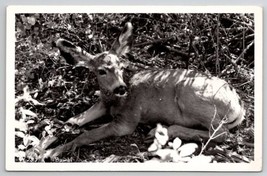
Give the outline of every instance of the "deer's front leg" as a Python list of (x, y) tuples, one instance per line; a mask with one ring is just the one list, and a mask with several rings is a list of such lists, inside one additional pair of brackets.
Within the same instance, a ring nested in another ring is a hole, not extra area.
[(99, 102), (95, 104), (90, 108), (86, 111), (80, 114), (69, 119), (66, 123), (69, 123), (79, 125), (77, 126), (82, 126), (87, 123), (92, 121), (106, 114), (106, 108), (101, 100), (100, 102)]
[(70, 151), (71, 150), (73, 151), (78, 147), (86, 145), (90, 145), (89, 144), (102, 139), (113, 136), (121, 136), (130, 134), (134, 131), (137, 124), (130, 123), (132, 124), (122, 123), (112, 122), (110, 123), (102, 126), (102, 127), (85, 132), (76, 138), (72, 141), (66, 144), (53, 149), (47, 151), (44, 157), (47, 158), (54, 158), (60, 155), (64, 152)]

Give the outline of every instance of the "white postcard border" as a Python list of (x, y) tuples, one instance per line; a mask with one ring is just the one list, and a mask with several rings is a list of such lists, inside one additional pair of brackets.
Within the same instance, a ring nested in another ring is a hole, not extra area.
[[(10, 6), (7, 8), (6, 41), (6, 151), (6, 170), (13, 171), (258, 171), (262, 170), (262, 137), (263, 111), (262, 107), (263, 103), (262, 99), (263, 95), (263, 69), (263, 29), (262, 8), (254, 6)], [(254, 161), (248, 164), (240, 163), (222, 163), (200, 164), (196, 165), (188, 164), (166, 163), (155, 164), (147, 163), (23, 163), (15, 162), (14, 158), (15, 134), (14, 127), (15, 105), (15, 77), (14, 73), (15, 69), (15, 37), (14, 33), (15, 29), (15, 13), (254, 13), (255, 15), (255, 116), (255, 154)]]

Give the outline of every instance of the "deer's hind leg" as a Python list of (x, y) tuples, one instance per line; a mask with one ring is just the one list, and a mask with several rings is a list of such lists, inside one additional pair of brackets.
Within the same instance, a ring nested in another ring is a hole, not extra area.
[(194, 129), (185, 127), (178, 125), (172, 125), (167, 128), (168, 130), (168, 135), (170, 139), (172, 139), (178, 137), (184, 140), (188, 140), (187, 141), (191, 140), (195, 141), (200, 142), (203, 140), (208, 140), (209, 138), (209, 131)]

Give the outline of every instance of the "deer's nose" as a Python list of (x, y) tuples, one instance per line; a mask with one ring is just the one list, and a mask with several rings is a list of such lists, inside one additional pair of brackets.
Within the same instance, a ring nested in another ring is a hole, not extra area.
[(116, 88), (115, 88), (113, 92), (115, 95), (121, 96), (125, 96), (127, 92), (127, 87), (125, 86), (120, 86)]

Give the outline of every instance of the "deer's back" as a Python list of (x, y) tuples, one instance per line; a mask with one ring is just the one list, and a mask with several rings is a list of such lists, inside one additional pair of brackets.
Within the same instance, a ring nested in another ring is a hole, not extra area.
[[(229, 116), (229, 122), (237, 123), (237, 119), (242, 120), (244, 114), (240, 99), (233, 88), (232, 88), (223, 80), (215, 77), (211, 77), (205, 74), (189, 70), (177, 69), (179, 70), (148, 70), (140, 72), (134, 75), (130, 82), (130, 96), (126, 101), (124, 111), (127, 111), (127, 116), (140, 116), (140, 122), (153, 122), (157, 123), (161, 122), (167, 124), (179, 124), (189, 127), (199, 125), (206, 127), (210, 124), (215, 113), (218, 117), (222, 118), (226, 115)], [(231, 127), (237, 124), (233, 124)]]

